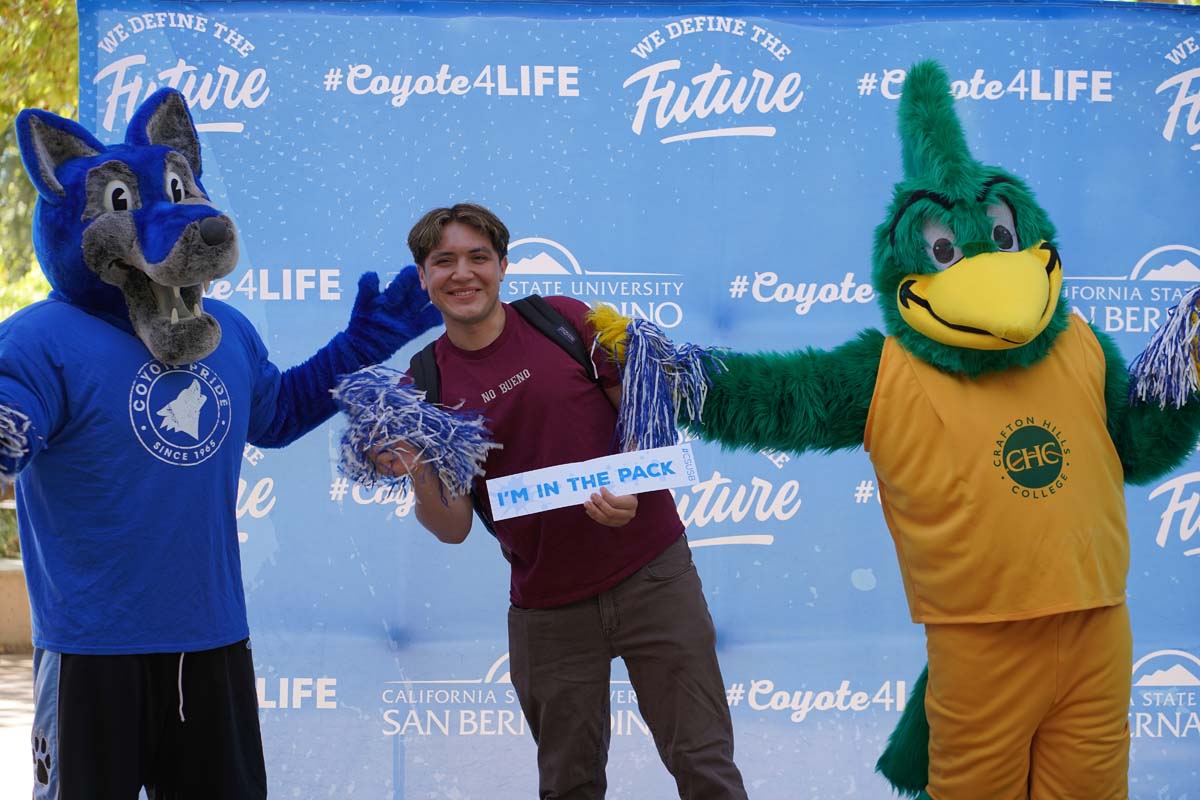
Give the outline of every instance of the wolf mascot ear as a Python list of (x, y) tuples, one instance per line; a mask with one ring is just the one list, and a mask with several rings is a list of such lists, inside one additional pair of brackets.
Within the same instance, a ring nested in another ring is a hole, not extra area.
[(20, 152), (24, 166), (42, 200), (57, 204), (62, 202), (66, 191), (56, 176), (57, 168), (70, 160), (98, 155), (106, 148), (76, 122), (39, 109), (27, 109), (18, 114), (17, 129)]
[(198, 136), (192, 119), (182, 95), (173, 91), (163, 91), (155, 94), (138, 109), (127, 130), (126, 141), (128, 145), (139, 146), (162, 145), (179, 151), (187, 160), (193, 175), (197, 180), (201, 177), (201, 160)]
[(200, 145), (184, 98), (174, 89), (162, 89), (147, 99), (134, 115), (124, 144), (106, 147), (73, 122), (43, 111), (26, 110), (18, 118), (18, 138), (24, 164), (41, 196), (34, 217), (34, 244), (47, 278), (61, 298), (122, 324), (126, 321), (154, 356), (169, 365), (196, 362), (214, 351), (221, 339), (221, 325), (203, 310), (202, 296), (207, 283), (231, 273), (238, 260), (237, 233), (231, 220), (211, 205), (200, 181)]

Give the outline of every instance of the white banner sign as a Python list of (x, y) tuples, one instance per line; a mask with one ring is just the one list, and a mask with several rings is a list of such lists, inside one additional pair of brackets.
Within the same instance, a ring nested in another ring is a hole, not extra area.
[(605, 486), (614, 494), (624, 495), (696, 484), (698, 479), (691, 444), (683, 444), (604, 457), (582, 462), (570, 463), (488, 480), (487, 485), (493, 518), (500, 520), (582, 503)]

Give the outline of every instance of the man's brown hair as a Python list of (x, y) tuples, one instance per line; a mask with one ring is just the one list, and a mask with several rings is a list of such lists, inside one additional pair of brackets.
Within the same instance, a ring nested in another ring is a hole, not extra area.
[(460, 203), (448, 208), (437, 208), (428, 212), (413, 226), (408, 236), (408, 244), (416, 264), (423, 267), (425, 260), (433, 249), (440, 243), (444, 227), (454, 221), (471, 227), (489, 239), (499, 259), (503, 260), (507, 255), (509, 231), (502, 221), (490, 210), (477, 204)]

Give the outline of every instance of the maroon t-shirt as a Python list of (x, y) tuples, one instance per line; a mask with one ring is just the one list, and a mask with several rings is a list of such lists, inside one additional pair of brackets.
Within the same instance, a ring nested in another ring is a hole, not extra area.
[[(441, 380), (441, 404), (483, 412), (494, 440), (504, 448), (492, 450), (485, 464), (485, 478), (500, 477), (555, 465), (588, 460), (613, 453), (616, 412), (607, 397), (570, 355), (505, 303), (506, 322), (502, 334), (487, 347), (474, 351), (461, 350), (443, 334), (434, 347)], [(684, 529), (668, 491), (641, 493), (635, 519), (621, 528), (606, 527), (590, 520), (580, 504), (496, 522), (497, 535), (511, 554), (511, 601), (520, 608), (549, 608), (591, 597), (611, 588), (650, 561), (681, 535)], [(584, 318), (588, 307), (570, 297), (547, 297), (549, 301), (591, 345), (595, 333)], [(620, 381), (617, 371), (598, 350), (594, 357), (603, 387), (614, 387)], [(476, 482), (476, 492), (488, 503), (482, 478)]]

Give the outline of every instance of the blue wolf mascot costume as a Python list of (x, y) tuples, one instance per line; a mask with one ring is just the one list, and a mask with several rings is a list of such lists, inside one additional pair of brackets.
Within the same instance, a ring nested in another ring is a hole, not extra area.
[(200, 142), (182, 94), (166, 88), (150, 96), (131, 119), (125, 143), (107, 147), (76, 123), (39, 110), (22, 111), (16, 122), (22, 159), (40, 196), (34, 216), (34, 243), (53, 293), (0, 324), (0, 479), (15, 485), (22, 551), (32, 607), (36, 706), (33, 739), (35, 798), (135, 798), (143, 785), (151, 798), (260, 798), (266, 790), (235, 517), (238, 475), (245, 444), (280, 448), (321, 424), (336, 411), (330, 393), (339, 375), (379, 362), (440, 320), (410, 266), (382, 293), (375, 273), (363, 275), (347, 328), (303, 364), (280, 373), (252, 325), (232, 307), (202, 297), (209, 281), (229, 275), (238, 261), (238, 237), (231, 219), (212, 206), (202, 185)]

